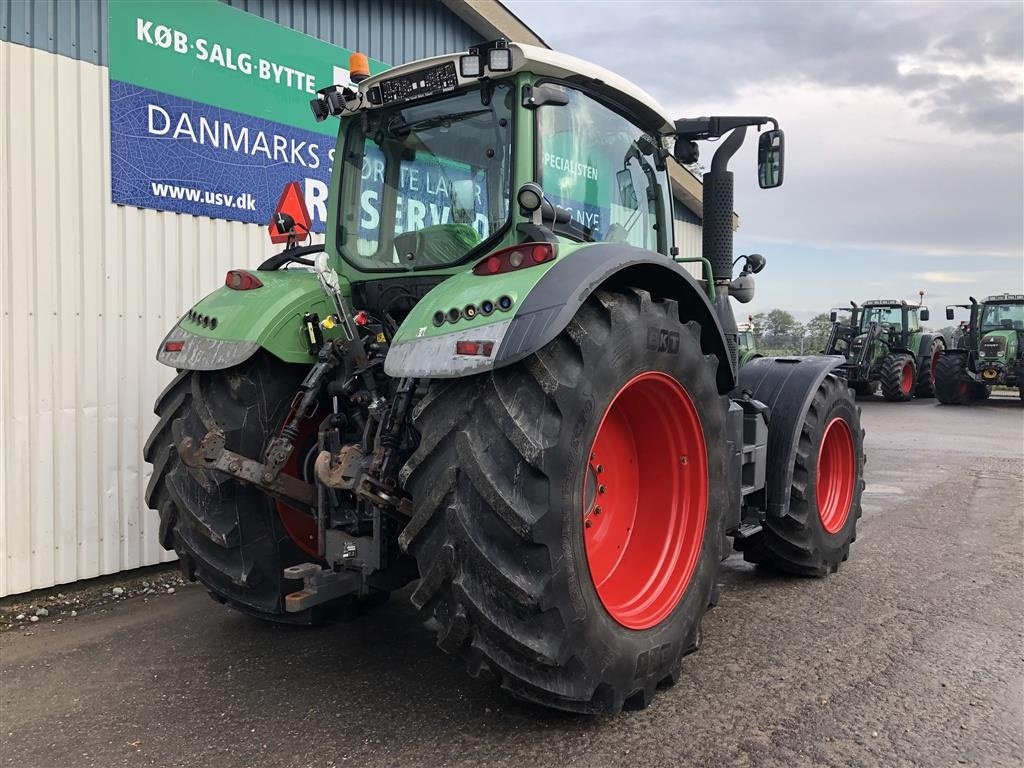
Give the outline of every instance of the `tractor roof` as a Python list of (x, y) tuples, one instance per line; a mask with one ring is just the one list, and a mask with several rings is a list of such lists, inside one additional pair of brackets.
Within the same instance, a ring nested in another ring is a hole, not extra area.
[(1024, 303), (1024, 294), (1013, 294), (1005, 293), (1003, 294), (990, 296), (984, 299), (983, 303), (987, 304), (992, 303), (1005, 303), (1009, 304)]
[[(631, 113), (653, 133), (668, 134), (674, 132), (674, 121), (670, 114), (648, 93), (616, 73), (572, 56), (532, 45), (510, 42), (508, 46), (512, 56), (512, 66), (509, 72), (491, 72), (485, 69), (484, 78), (461, 76), (459, 60), (465, 53), (449, 54), (417, 61), (396, 67), (362, 81), (358, 86), (359, 92), (365, 95), (384, 83), (416, 73), (424, 73), (450, 62), (455, 65), (454, 75), (459, 87), (485, 79), (500, 79), (510, 77), (522, 71), (527, 71), (541, 77), (547, 76), (583, 86), (616, 103)], [(398, 100), (374, 103), (373, 98), (365, 98), (359, 108), (370, 109), (381, 106), (388, 106)]]
[[(906, 302), (901, 300), (891, 299), (874, 299), (863, 302), (862, 307), (874, 306), (893, 307), (902, 307)], [(917, 306), (915, 305), (907, 305), (910, 306)]]

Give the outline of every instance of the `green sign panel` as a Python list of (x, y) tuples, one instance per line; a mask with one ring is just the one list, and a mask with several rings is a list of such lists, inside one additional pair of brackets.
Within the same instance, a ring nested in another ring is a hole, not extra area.
[[(109, 0), (109, 67), (111, 79), (280, 123), (334, 135), (337, 122), (315, 123), (308, 105), (318, 89), (347, 80), (349, 51), (213, 0), (177, 0), (157, 3), (144, 0)], [(375, 74), (389, 68), (386, 63), (370, 60), (371, 73)]]

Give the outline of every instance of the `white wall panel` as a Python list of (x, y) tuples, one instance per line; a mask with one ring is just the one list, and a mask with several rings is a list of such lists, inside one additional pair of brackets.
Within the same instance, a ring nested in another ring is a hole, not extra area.
[(143, 494), (150, 470), (140, 454), (155, 420), (151, 406), (174, 372), (156, 363), (154, 354), (165, 332), (195, 301), (216, 287), (231, 266), (255, 266), (273, 251), (263, 227), (112, 205), (111, 198), (108, 77), (106, 68), (19, 45), (0, 42), (0, 453), (0, 596), (173, 559), (157, 545), (157, 515), (144, 507)]
[[(675, 237), (675, 244), (679, 251), (680, 256), (689, 257), (700, 257), (702, 253), (702, 228), (701, 224), (676, 219), (674, 223)], [(700, 262), (685, 263), (681, 265), (698, 279), (703, 277), (703, 268)]]

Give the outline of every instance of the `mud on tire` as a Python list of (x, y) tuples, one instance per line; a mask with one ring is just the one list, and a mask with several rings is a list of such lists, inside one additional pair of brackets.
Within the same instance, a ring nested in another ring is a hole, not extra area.
[[(836, 571), (841, 563), (847, 559), (850, 545), (856, 540), (856, 524), (861, 515), (861, 498), (864, 487), (864, 431), (860, 426), (859, 412), (843, 379), (830, 374), (823, 381), (814, 395), (799, 435), (789, 508), (783, 517), (767, 517), (763, 524), (762, 532), (746, 540), (737, 540), (737, 548), (743, 552), (745, 560), (780, 571), (799, 575), (820, 577)], [(854, 473), (850, 503), (845, 509), (833, 509), (831, 515), (819, 513), (819, 502), (825, 494), (819, 495), (819, 474), (826, 474), (819, 456), (825, 434), (837, 419), (844, 424), (851, 442)]]
[[(682, 657), (700, 646), (702, 615), (717, 598), (716, 581), (721, 555), (723, 509), (726, 505), (724, 417), (727, 405), (716, 390), (717, 357), (702, 353), (698, 324), (681, 322), (675, 301), (653, 299), (644, 291), (591, 295), (563, 333), (537, 353), (510, 367), (466, 379), (435, 383), (413, 414), (422, 442), (401, 473), (414, 499), (414, 517), (401, 535), (400, 544), (417, 559), (422, 579), (412, 598), (425, 617), (436, 620), (438, 646), (463, 656), (472, 675), (488, 672), (516, 697), (561, 709), (599, 714), (648, 705), (658, 687), (677, 680)], [(684, 387), (700, 415), (707, 456), (707, 478), (710, 491), (696, 566), (681, 597), (666, 618), (648, 629), (632, 630), (618, 623), (603, 606), (590, 575), (583, 537), (582, 495), (589, 456), (601, 416), (621, 386), (642, 371), (666, 372)], [(650, 343), (649, 329), (675, 340), (668, 352)]]
[(241, 365), (222, 371), (182, 371), (158, 397), (155, 410), (160, 420), (145, 445), (144, 459), (153, 465), (153, 473), (146, 492), (146, 503), (160, 514), (160, 545), (178, 554), (184, 574), (203, 583), (214, 598), (244, 612), (263, 618), (286, 623), (312, 623), (323, 617), (325, 611), (314, 609), (299, 613), (285, 613), (282, 596), (300, 587), (299, 582), (282, 579), (283, 568), (313, 559), (294, 543), (282, 526), (274, 501), (252, 485), (244, 484), (218, 472), (189, 468), (181, 462), (174, 446), (187, 436), (197, 442), (213, 427), (224, 430), (227, 449), (252, 457), (260, 457), (268, 439), (278, 432), (305, 370), (300, 366), (288, 366), (261, 352)]

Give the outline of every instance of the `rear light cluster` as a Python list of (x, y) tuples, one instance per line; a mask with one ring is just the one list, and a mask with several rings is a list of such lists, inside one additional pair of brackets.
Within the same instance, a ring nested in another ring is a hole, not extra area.
[(489, 255), (475, 265), (472, 271), (479, 276), (486, 276), (506, 273), (552, 261), (555, 257), (555, 246), (550, 243), (528, 243), (497, 251)]
[(251, 290), (260, 288), (264, 285), (258, 278), (248, 272), (241, 270), (229, 270), (226, 275), (225, 280), (225, 285), (229, 288), (235, 290)]
[(201, 314), (191, 309), (186, 316), (189, 320), (198, 325), (211, 329), (215, 329), (218, 325), (218, 321), (216, 317)]
[(439, 310), (433, 314), (433, 324), (439, 328), (447, 322), (455, 323), (462, 319), (471, 320), (478, 315), (489, 316), (496, 310), (507, 311), (512, 308), (514, 301), (509, 295), (503, 295), (496, 300), (485, 300), (477, 304), (469, 304), (462, 308), (453, 307), (446, 312)]
[(183, 350), (186, 342), (179, 340), (176, 341), (169, 341), (165, 342), (164, 347), (164, 352), (174, 353), (179, 352)]

